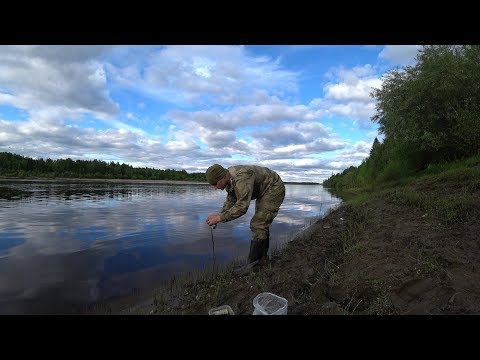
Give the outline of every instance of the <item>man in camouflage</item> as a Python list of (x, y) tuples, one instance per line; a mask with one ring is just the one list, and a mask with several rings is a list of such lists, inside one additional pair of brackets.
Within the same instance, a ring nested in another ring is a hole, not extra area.
[(247, 266), (251, 267), (259, 263), (264, 263), (268, 258), (267, 254), (269, 247), (269, 229), (280, 208), (285, 196), (285, 187), (283, 181), (276, 172), (265, 167), (250, 165), (242, 165), (232, 166), (227, 169), (218, 164), (214, 164), (207, 169), (206, 176), (209, 183), (218, 189), (227, 191), (227, 196), (222, 209), (219, 214), (210, 214), (206, 221), (208, 225), (213, 226), (220, 222), (232, 221), (247, 213), (251, 200), (256, 199), (255, 213), (251, 220), (250, 225), (252, 236), (248, 258)]

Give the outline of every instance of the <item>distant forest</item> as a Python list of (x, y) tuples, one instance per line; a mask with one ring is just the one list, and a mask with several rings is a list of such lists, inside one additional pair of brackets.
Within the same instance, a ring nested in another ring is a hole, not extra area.
[(0, 176), (5, 177), (16, 177), (23, 178), (30, 177), (53, 178), (77, 178), (84, 179), (88, 178), (103, 179), (125, 179), (148, 180), (170, 180), (207, 182), (205, 173), (188, 173), (184, 170), (178, 170), (168, 169), (164, 170), (149, 168), (140, 168), (125, 164), (95, 160), (73, 160), (69, 158), (53, 160), (49, 158), (45, 160), (42, 158), (38, 160), (7, 152), (0, 152)]
[[(133, 167), (129, 165), (112, 162), (107, 162), (96, 160), (73, 160), (69, 158), (53, 160), (48, 157), (45, 161), (42, 157), (38, 160), (7, 152), (0, 152), (0, 177), (23, 178), (67, 178), (90, 179), (121, 179), (144, 180), (163, 180), (186, 181), (207, 182), (205, 173), (188, 173), (184, 170), (143, 168)], [(284, 182), (289, 184), (320, 185), (316, 182)]]

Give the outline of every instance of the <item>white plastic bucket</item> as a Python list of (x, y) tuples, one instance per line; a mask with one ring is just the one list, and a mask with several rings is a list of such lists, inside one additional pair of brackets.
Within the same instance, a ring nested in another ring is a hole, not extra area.
[(253, 300), (254, 311), (252, 315), (287, 315), (288, 301), (284, 298), (268, 292), (258, 294)]
[(234, 315), (234, 313), (232, 309), (229, 305), (221, 305), (223, 306), (216, 307), (209, 310), (208, 315)]

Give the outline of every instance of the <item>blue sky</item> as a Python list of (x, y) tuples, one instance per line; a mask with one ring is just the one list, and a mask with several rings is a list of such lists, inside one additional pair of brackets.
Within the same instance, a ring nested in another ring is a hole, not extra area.
[(238, 164), (256, 164), (269, 167), (277, 171), (285, 181), (309, 181), (320, 182), (352, 165), (357, 166), (368, 154), (379, 127), (369, 119), (375, 112), (375, 102), (369, 95), (372, 89), (381, 87), (382, 77), (391, 69), (414, 64), (419, 45), (366, 46), (354, 45), (265, 45), (237, 46), (223, 45), (139, 46), (64, 45), (4, 46), (0, 47), (0, 150), (36, 158), (98, 160), (126, 163), (135, 166), (203, 172), (213, 163), (219, 163), (226, 167)]

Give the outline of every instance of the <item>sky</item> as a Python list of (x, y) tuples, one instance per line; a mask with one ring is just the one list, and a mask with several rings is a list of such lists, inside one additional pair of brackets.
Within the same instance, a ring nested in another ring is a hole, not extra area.
[(284, 181), (303, 182), (320, 182), (351, 166), (358, 166), (368, 155), (375, 137), (382, 138), (378, 133), (378, 125), (370, 120), (375, 113), (375, 100), (369, 95), (373, 89), (381, 87), (383, 76), (393, 69), (415, 64), (419, 45), (247, 45), (153, 45), (99, 45), (0, 45), (0, 152), (9, 152), (33, 158), (113, 161), (139, 167), (204, 172), (211, 164), (218, 163), (226, 167), (243, 164), (266, 166), (280, 174)]

